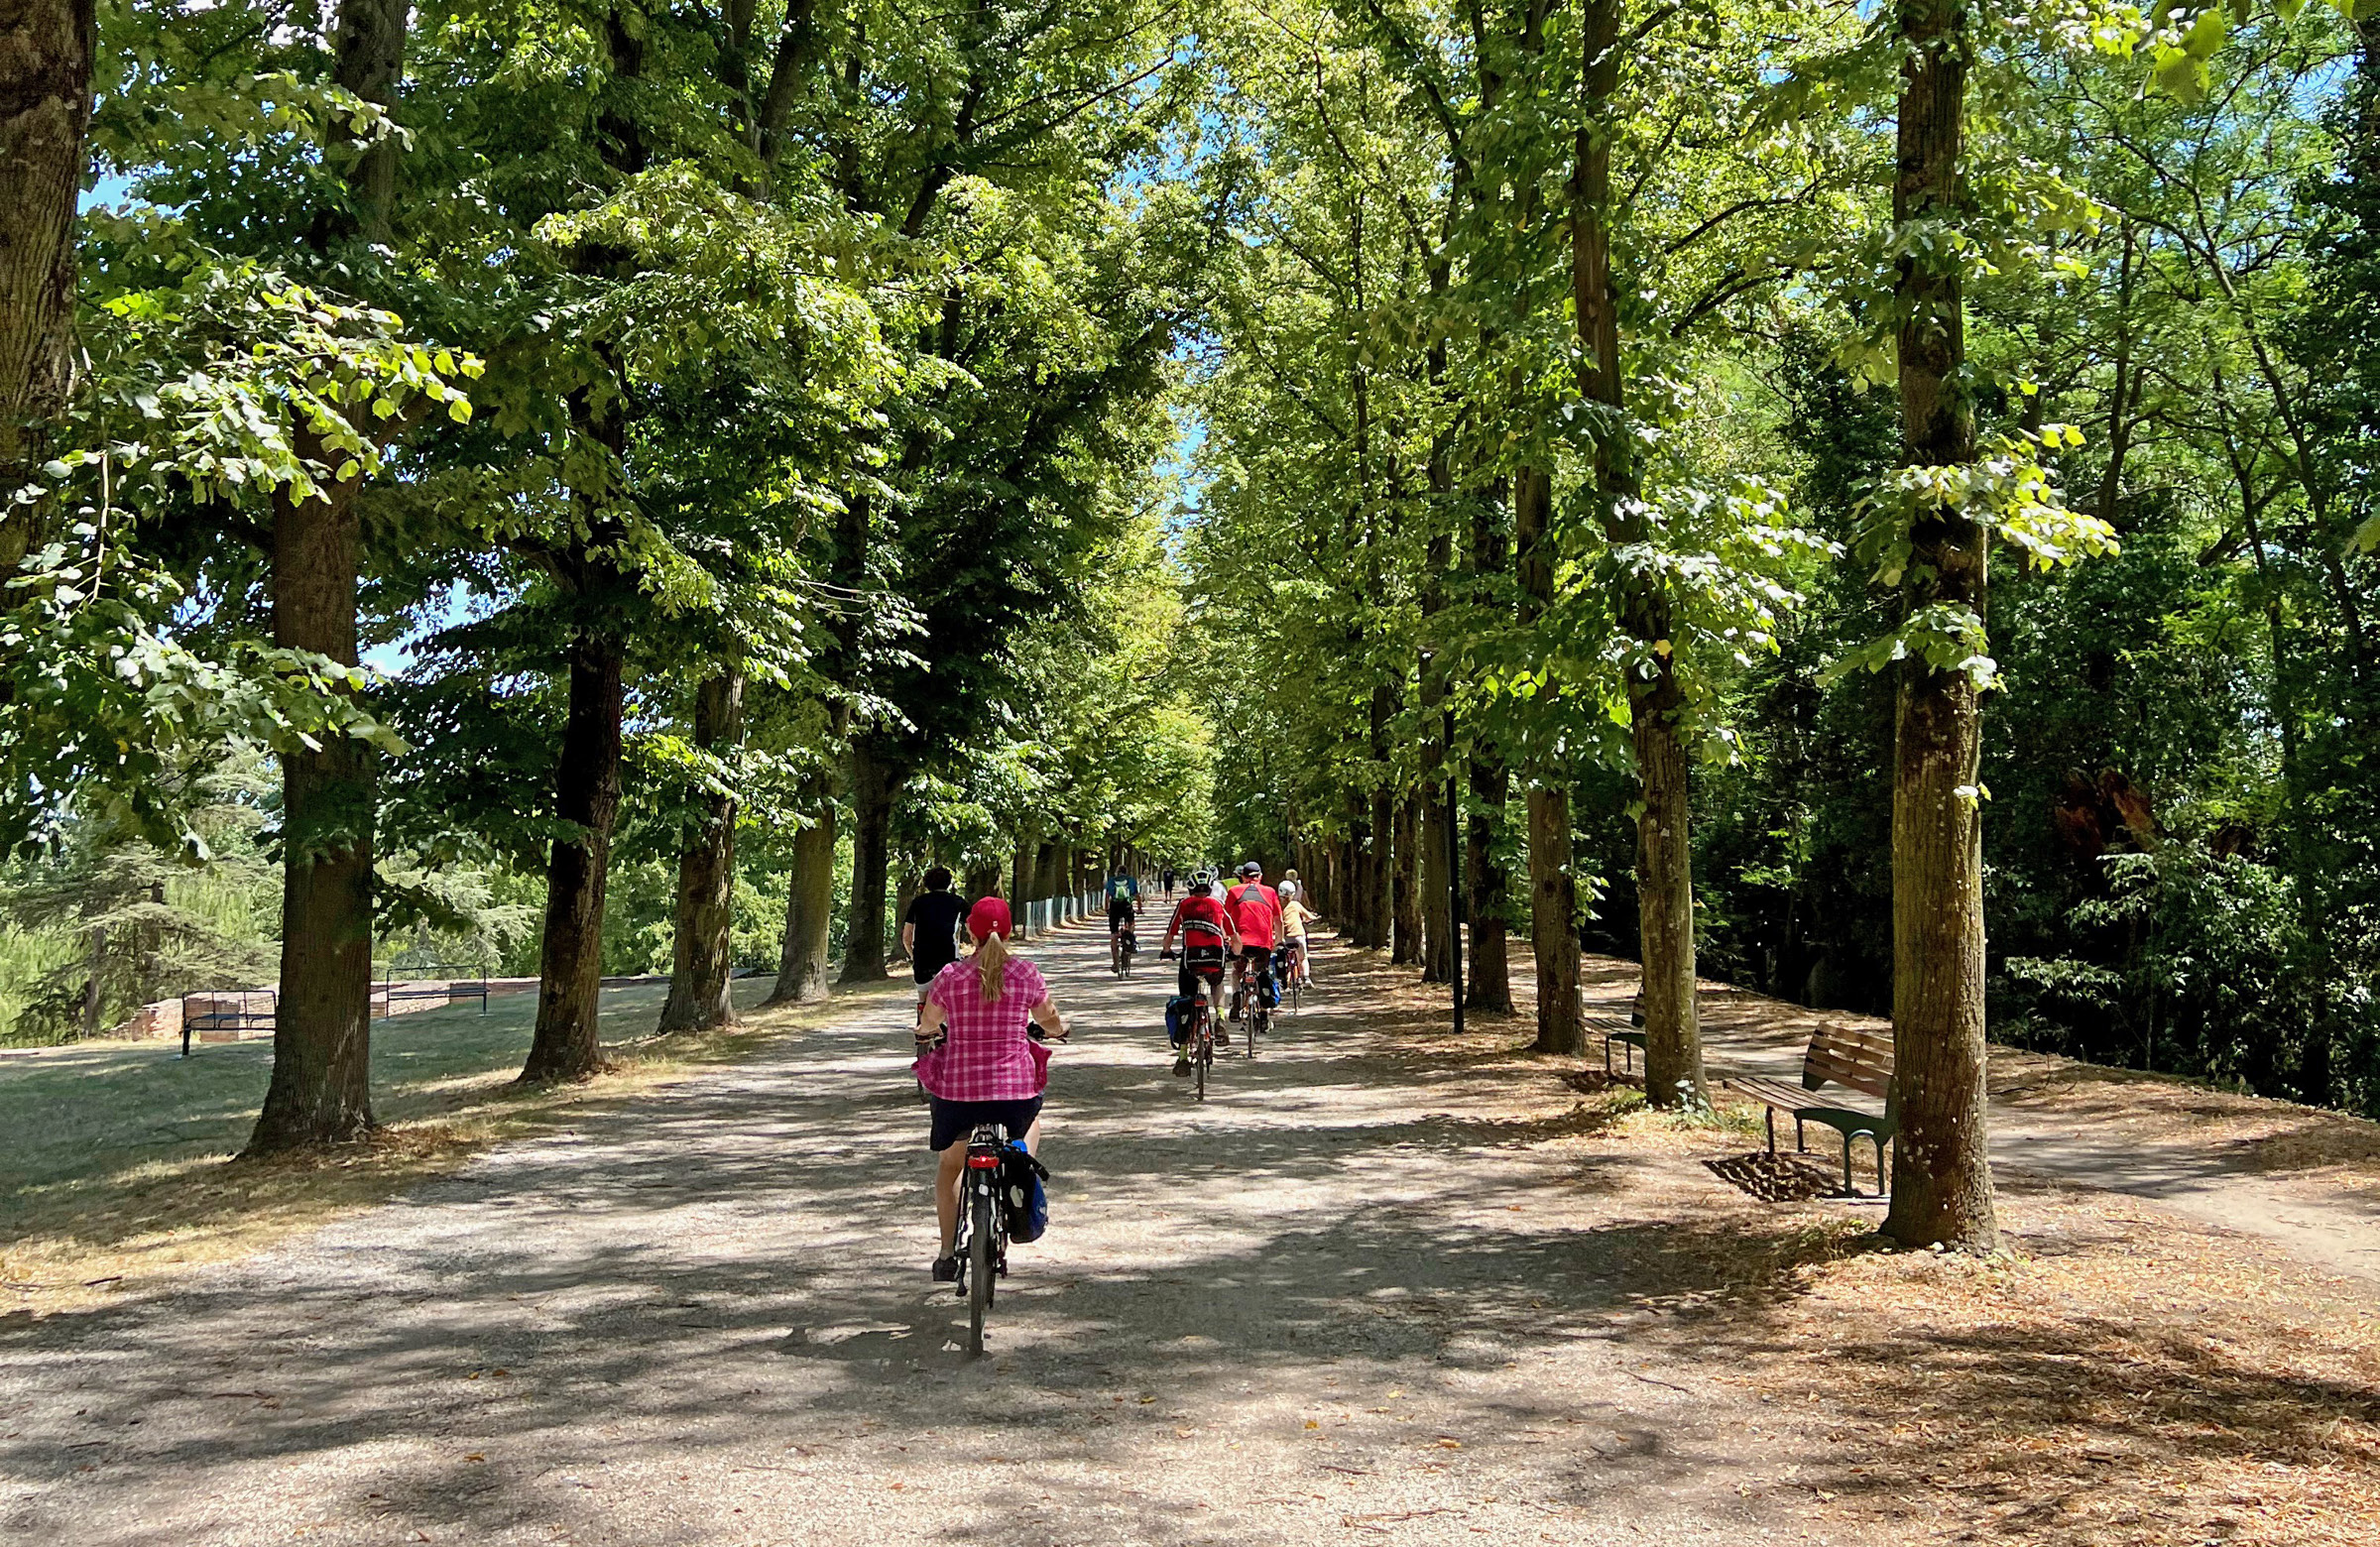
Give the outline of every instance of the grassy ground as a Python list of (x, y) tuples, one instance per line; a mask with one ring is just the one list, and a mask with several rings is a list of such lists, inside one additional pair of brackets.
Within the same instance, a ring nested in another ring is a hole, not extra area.
[[(202, 1044), (184, 1061), (176, 1042), (102, 1042), (0, 1053), (0, 1309), (53, 1310), (89, 1301), (186, 1266), (243, 1254), (344, 1211), (384, 1200), (426, 1177), (451, 1170), (491, 1142), (571, 1123), (691, 1065), (733, 1061), (761, 1043), (849, 1011), (853, 990), (827, 1005), (753, 1012), (735, 1032), (698, 1038), (647, 1035), (666, 991), (657, 986), (605, 992), (603, 1010), (614, 1073), (583, 1086), (526, 1090), (511, 1084), (529, 1045), (536, 1006), (534, 994), (493, 999), (485, 1015), (471, 1005), (376, 1022), (373, 1053), (376, 1112), (386, 1130), (371, 1142), (272, 1160), (234, 1160), (262, 1101), (272, 1062), (269, 1041)], [(751, 1011), (771, 985), (765, 976), (738, 983), (738, 1006)], [(862, 996), (901, 991), (890, 980)]]

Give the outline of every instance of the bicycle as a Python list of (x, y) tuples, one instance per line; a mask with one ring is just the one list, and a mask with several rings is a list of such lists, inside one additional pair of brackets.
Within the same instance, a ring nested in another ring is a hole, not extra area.
[(1247, 957), (1241, 957), (1237, 964), (1232, 1003), (1232, 1018), (1237, 1021), (1244, 1021), (1248, 1058), (1251, 1060), (1256, 1056), (1256, 1035), (1269, 1031), (1271, 1012), (1263, 1003), (1260, 977), (1251, 977)]
[(957, 1254), (960, 1266), (959, 1292), (969, 1300), (970, 1322), (967, 1351), (971, 1357), (982, 1355), (986, 1320), (996, 1294), (996, 1279), (1007, 1275), (1008, 1225), (998, 1194), (1007, 1141), (1005, 1129), (996, 1123), (977, 1126), (968, 1142)]
[(1212, 1010), (1208, 983), (1202, 977), (1191, 1012), (1191, 1026), (1184, 1033), (1189, 1046), (1194, 1080), (1195, 1100), (1203, 1103), (1206, 1095), (1209, 1071), (1215, 1062)]
[(1203, 971), (1197, 974), (1197, 985), (1187, 1019), (1182, 1028), (1182, 1042), (1194, 1081), (1194, 1096), (1199, 1103), (1205, 1100), (1209, 1072), (1215, 1061), (1212, 991), (1219, 986), (1219, 978), (1211, 978)]
[(1117, 933), (1112, 943), (1112, 971), (1119, 979), (1130, 979), (1132, 975), (1132, 959), (1137, 952), (1136, 935), (1132, 928), (1127, 927)]
[(1298, 1013), (1302, 1006), (1303, 977), (1301, 959), (1302, 948), (1294, 944), (1288, 944), (1276, 950), (1273, 964), (1277, 979), (1283, 984), (1282, 997), (1293, 1016)]

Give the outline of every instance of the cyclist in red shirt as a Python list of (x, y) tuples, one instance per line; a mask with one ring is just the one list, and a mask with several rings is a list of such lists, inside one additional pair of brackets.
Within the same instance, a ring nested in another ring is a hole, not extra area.
[[(1210, 1004), (1220, 1002), (1226, 954), (1237, 955), (1242, 941), (1235, 921), (1216, 895), (1213, 876), (1203, 871), (1193, 876), (1189, 891), (1170, 915), (1161, 946), (1161, 957), (1170, 956), (1178, 933), (1183, 943), (1183, 959), (1177, 981), (1177, 995), (1186, 998), (1194, 996), (1202, 979), (1210, 986)], [(1218, 1045), (1228, 1045), (1228, 1037), (1218, 1028), (1216, 1038)]]
[(1241, 883), (1231, 889), (1224, 902), (1238, 933), (1239, 975), (1247, 976), (1251, 965), (1256, 994), (1269, 998), (1273, 996), (1270, 981), (1272, 952), (1280, 942), (1281, 905), (1276, 891), (1263, 883), (1261, 863), (1249, 861), (1240, 868)]

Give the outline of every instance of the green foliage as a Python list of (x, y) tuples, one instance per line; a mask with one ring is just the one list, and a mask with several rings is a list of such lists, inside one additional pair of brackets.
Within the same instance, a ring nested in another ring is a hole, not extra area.
[(199, 990), (244, 987), (272, 980), (275, 956), (268, 943), (275, 909), (274, 883), (255, 842), (272, 789), (260, 761), (251, 752), (205, 779), (188, 808), (211, 856), (204, 864), (88, 822), (69, 827), (53, 852), (20, 862), (0, 892), (0, 918), (7, 922), (11, 951), (0, 962), (0, 1000), (16, 1007), (0, 1027), (0, 1040), (15, 1045), (48, 1045), (113, 1029), (141, 1005)]

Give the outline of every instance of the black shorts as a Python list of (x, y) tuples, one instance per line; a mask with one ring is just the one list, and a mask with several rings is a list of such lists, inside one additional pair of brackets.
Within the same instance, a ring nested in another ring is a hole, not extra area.
[(1108, 921), (1112, 932), (1132, 927), (1136, 920), (1136, 914), (1130, 902), (1111, 901), (1108, 908)]
[(1182, 997), (1194, 996), (1202, 979), (1220, 989), (1224, 973), (1225, 963), (1222, 946), (1186, 948), (1177, 978), (1177, 993)]
[(994, 1122), (1005, 1127), (1011, 1138), (1022, 1139), (1041, 1110), (1043, 1097), (999, 1101), (954, 1101), (930, 1097), (931, 1122), (929, 1147), (937, 1153), (967, 1139), (978, 1125)]
[(1272, 958), (1272, 948), (1264, 945), (1244, 945), (1240, 953), (1240, 959), (1268, 966)]

